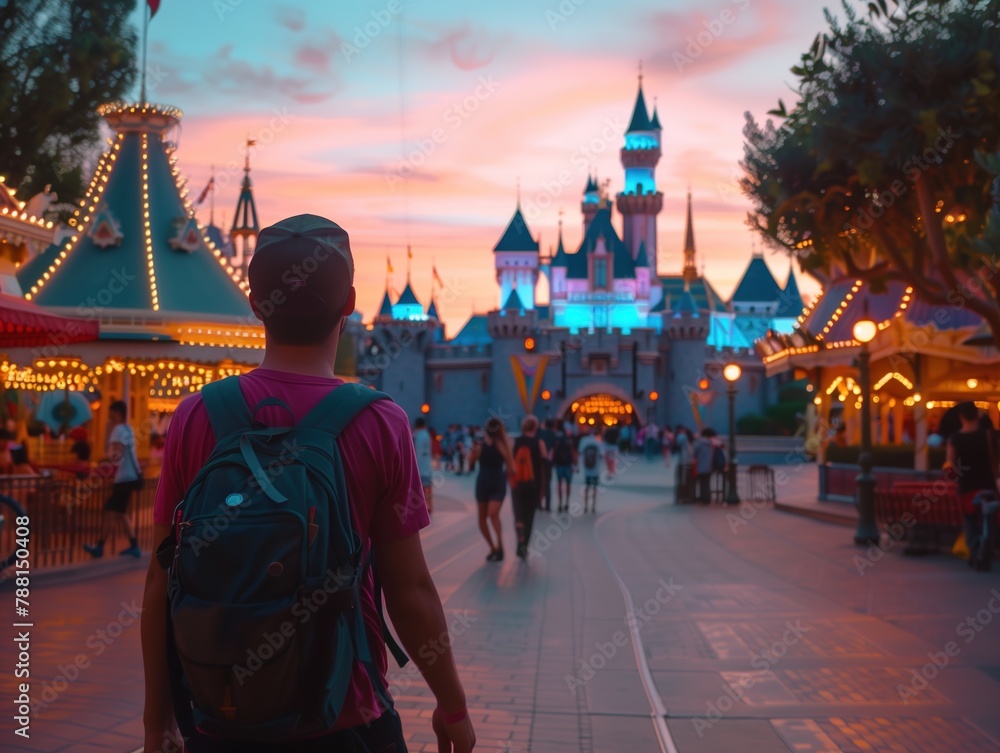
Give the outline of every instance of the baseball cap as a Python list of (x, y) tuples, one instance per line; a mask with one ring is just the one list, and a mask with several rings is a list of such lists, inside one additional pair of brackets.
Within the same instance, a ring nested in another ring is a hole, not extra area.
[(265, 325), (286, 341), (307, 342), (321, 339), (341, 316), (353, 283), (354, 265), (347, 232), (331, 220), (311, 214), (302, 214), (285, 219), (260, 231), (248, 269), (248, 277), (252, 297)]

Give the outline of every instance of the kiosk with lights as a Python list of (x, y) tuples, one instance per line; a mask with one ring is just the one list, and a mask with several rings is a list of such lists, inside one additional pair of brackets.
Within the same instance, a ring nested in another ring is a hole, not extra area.
[(98, 163), (86, 194), (70, 221), (72, 235), (60, 244), (52, 245), (20, 266), (17, 277), (26, 299), (57, 314), (72, 315), (100, 326), (100, 338), (90, 343), (73, 343), (57, 337), (34, 348), (9, 351), (7, 361), (0, 365), (6, 385), (20, 389), (80, 391), (100, 396), (95, 413), (94, 438), (104, 437), (108, 404), (115, 399), (125, 399), (142, 454), (148, 446), (149, 432), (142, 429), (151, 412), (170, 412), (181, 399), (211, 381), (252, 368), (261, 358), (265, 333), (249, 306), (247, 282), (197, 221), (174, 156), (175, 146), (171, 139), (183, 116), (179, 109), (159, 105), (111, 103), (99, 110), (114, 133)]

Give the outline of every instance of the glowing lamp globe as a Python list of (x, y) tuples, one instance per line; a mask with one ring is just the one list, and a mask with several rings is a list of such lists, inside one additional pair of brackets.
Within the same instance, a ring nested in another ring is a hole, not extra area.
[(730, 363), (723, 368), (723, 375), (726, 380), (731, 383), (735, 382), (740, 378), (742, 371), (740, 366), (734, 363)]
[(877, 326), (872, 320), (866, 319), (862, 319), (854, 324), (853, 331), (853, 336), (859, 343), (866, 344), (871, 342), (874, 338), (877, 332)]

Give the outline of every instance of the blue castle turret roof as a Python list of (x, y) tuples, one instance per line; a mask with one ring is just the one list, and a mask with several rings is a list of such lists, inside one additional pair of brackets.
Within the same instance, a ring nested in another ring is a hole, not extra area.
[(518, 206), (509, 224), (498, 242), (494, 248), (494, 252), (539, 252), (539, 245), (532, 237), (519, 206)]
[(654, 126), (650, 121), (640, 80), (637, 97), (632, 116), (628, 127), (625, 133), (630, 133), (640, 131), (649, 131), (654, 130)]

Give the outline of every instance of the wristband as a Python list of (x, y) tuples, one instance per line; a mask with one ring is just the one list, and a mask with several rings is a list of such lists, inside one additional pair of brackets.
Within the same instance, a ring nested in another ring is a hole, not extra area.
[(444, 712), (439, 709), (440, 717), (443, 724), (450, 725), (455, 724), (468, 718), (468, 712), (467, 707), (463, 707), (461, 710), (450, 714)]

